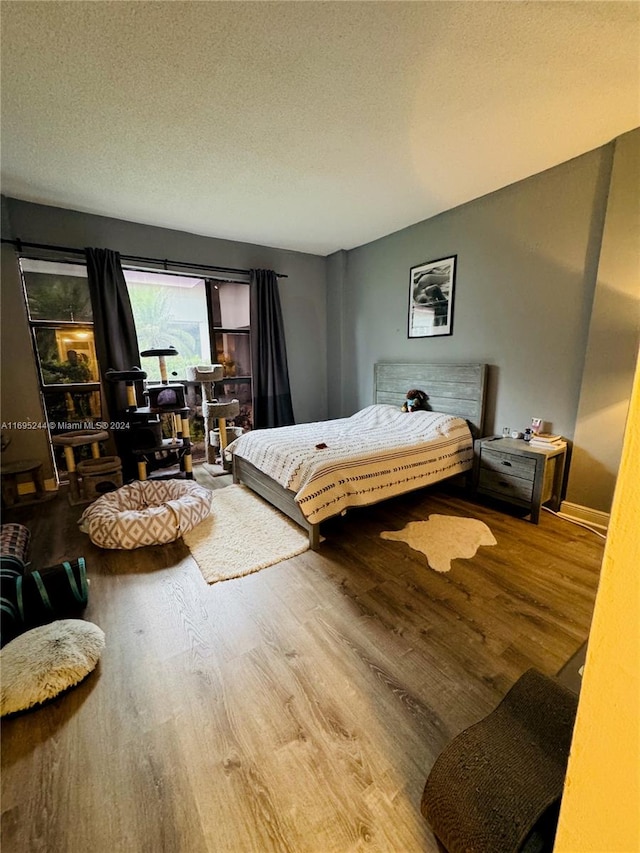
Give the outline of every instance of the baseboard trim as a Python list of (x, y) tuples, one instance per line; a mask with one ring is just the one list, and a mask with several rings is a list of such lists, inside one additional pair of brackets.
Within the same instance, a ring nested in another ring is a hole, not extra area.
[(565, 518), (582, 522), (606, 531), (608, 527), (610, 519), (610, 514), (567, 501), (562, 501), (558, 515)]

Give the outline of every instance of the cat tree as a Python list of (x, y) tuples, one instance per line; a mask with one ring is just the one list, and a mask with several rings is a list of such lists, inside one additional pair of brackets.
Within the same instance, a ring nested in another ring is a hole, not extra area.
[[(160, 384), (147, 385), (144, 391), (148, 406), (138, 407), (135, 383), (147, 378), (146, 372), (137, 367), (122, 371), (108, 370), (105, 376), (112, 382), (125, 382), (127, 394), (127, 408), (122, 414), (130, 428), (121, 436), (121, 441), (128, 441), (127, 453), (135, 459), (138, 479), (144, 481), (153, 470), (179, 464), (181, 476), (193, 480), (192, 455), (189, 418), (189, 408), (186, 404), (184, 384), (178, 383), (169, 383), (165, 358), (179, 354), (174, 347), (144, 350), (140, 353), (141, 357), (158, 357), (161, 379)], [(171, 438), (163, 438), (162, 416), (171, 416)]]
[(216, 447), (214, 441), (215, 428), (219, 429), (221, 462), (224, 467), (224, 450), (228, 443), (226, 418), (235, 418), (240, 412), (240, 405), (238, 400), (233, 400), (226, 402), (221, 402), (216, 399), (214, 393), (214, 383), (223, 379), (224, 369), (222, 364), (187, 367), (187, 378), (192, 381), (201, 383), (202, 395), (202, 415), (205, 420), (207, 438), (206, 445), (207, 463), (216, 464)]
[[(71, 506), (90, 502), (103, 492), (122, 485), (121, 463), (119, 457), (114, 456), (102, 457), (100, 451), (100, 443), (109, 440), (109, 433), (105, 430), (90, 429), (67, 432), (52, 436), (51, 441), (54, 446), (62, 447), (64, 453), (69, 481), (69, 493), (68, 498)], [(90, 445), (92, 460), (76, 463), (75, 450)], [(104, 489), (100, 486), (104, 483)]]

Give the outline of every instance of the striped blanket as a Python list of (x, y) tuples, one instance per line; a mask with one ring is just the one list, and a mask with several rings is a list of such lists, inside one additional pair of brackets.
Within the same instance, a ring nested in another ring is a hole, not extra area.
[(227, 451), (245, 459), (287, 489), (292, 490), (303, 514), (310, 523), (316, 523), (335, 515), (350, 507), (368, 505), (461, 473), (472, 467), (473, 451), (471, 435), (465, 420), (446, 414), (423, 411), (404, 413), (393, 406), (377, 404), (367, 407), (348, 418), (270, 429), (257, 430), (244, 434), (228, 446)]

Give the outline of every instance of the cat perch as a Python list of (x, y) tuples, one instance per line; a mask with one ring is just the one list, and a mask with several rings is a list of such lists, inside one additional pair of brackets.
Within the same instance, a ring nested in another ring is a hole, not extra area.
[(214, 395), (214, 383), (223, 380), (224, 369), (222, 364), (187, 367), (187, 377), (189, 381), (200, 382), (202, 390), (202, 415), (206, 422), (207, 440), (206, 445), (207, 463), (216, 464), (216, 450), (213, 439), (217, 421), (220, 439), (220, 453), (224, 465), (224, 450), (228, 444), (226, 419), (236, 417), (240, 412), (240, 405), (238, 400), (223, 402), (218, 401)]

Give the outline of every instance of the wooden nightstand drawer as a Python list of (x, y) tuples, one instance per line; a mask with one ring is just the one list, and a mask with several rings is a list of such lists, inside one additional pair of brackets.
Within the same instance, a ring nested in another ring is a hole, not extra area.
[(531, 503), (533, 492), (533, 479), (524, 479), (506, 474), (502, 471), (496, 471), (481, 467), (478, 486), (479, 491), (490, 493), (503, 499), (520, 501), (526, 504)]
[(524, 440), (503, 438), (487, 438), (478, 440), (475, 445), (474, 483), (477, 493), (530, 510), (531, 521), (537, 525), (542, 504), (549, 503), (556, 512), (560, 504), (566, 457), (566, 443), (547, 449), (533, 448)]
[(535, 480), (536, 464), (535, 459), (523, 457), (496, 451), (483, 447), (482, 449), (480, 462), (481, 468), (531, 481)]

